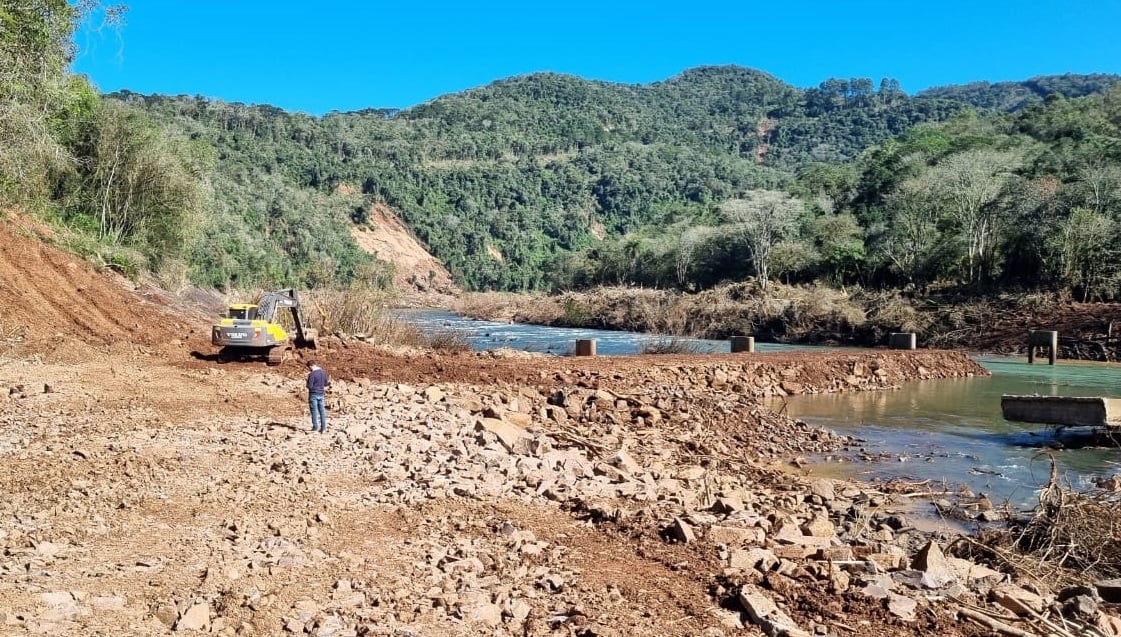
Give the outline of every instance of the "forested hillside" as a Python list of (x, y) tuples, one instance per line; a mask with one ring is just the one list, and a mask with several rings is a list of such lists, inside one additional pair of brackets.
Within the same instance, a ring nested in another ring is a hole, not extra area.
[(1121, 78), (1115, 75), (1101, 74), (1078, 75), (1066, 74), (1054, 76), (1042, 76), (1019, 82), (1003, 82), (991, 83), (982, 81), (961, 85), (935, 87), (917, 93), (916, 97), (923, 98), (946, 99), (963, 102), (976, 107), (1006, 111), (1015, 111), (1043, 101), (1050, 95), (1061, 95), (1068, 98), (1085, 96), (1104, 93), (1121, 83)]
[(351, 232), (375, 210), (393, 209), (466, 288), (516, 290), (631, 283), (691, 290), (746, 277), (878, 286), (957, 284), (973, 288), (1034, 282), (1071, 289), (1088, 297), (1111, 295), (1118, 272), (1116, 251), (1118, 185), (1117, 76), (1046, 76), (1022, 82), (943, 87), (909, 97), (892, 79), (831, 79), (804, 91), (762, 72), (734, 66), (697, 68), (653, 85), (622, 85), (548, 73), (510, 78), (401, 111), (376, 109), (317, 117), (199, 97), (144, 96), (127, 92), (104, 98), (83, 78), (68, 73), (74, 27), (82, 20), (114, 21), (123, 9), (89, 1), (74, 6), (64, 0), (20, 0), (5, 4), (0, 32), (0, 203), (40, 213), (66, 229), (59, 240), (105, 265), (131, 272), (151, 271), (172, 285), (188, 280), (215, 287), (385, 285), (391, 268), (360, 249)]
[[(968, 107), (960, 100), (907, 96), (893, 80), (829, 80), (810, 90), (797, 89), (761, 72), (738, 67), (704, 67), (652, 85), (621, 85), (547, 73), (511, 78), (402, 111), (374, 110), (314, 117), (263, 106), (245, 106), (200, 98), (119, 94), (112, 97), (144, 111), (171, 131), (217, 149), (214, 189), (216, 211), (192, 260), (195, 280), (220, 286), (244, 281), (247, 274), (291, 275), (281, 264), (288, 258), (304, 260), (310, 252), (301, 233), (282, 232), (285, 242), (275, 241), (271, 230), (300, 221), (324, 235), (318, 246), (321, 264), (310, 271), (353, 277), (355, 252), (338, 227), (349, 219), (360, 223), (372, 204), (384, 203), (399, 211), (412, 229), (469, 289), (532, 289), (580, 282), (568, 276), (572, 253), (600, 254), (611, 246), (600, 239), (628, 237), (631, 262), (635, 260), (635, 236), (666, 227), (717, 223), (720, 204), (750, 191), (797, 189), (797, 176), (844, 171), (865, 149), (899, 136), (919, 124), (948, 120)], [(712, 270), (707, 278), (680, 282), (698, 285), (728, 269), (718, 259), (696, 268)], [(624, 281), (638, 279), (622, 271), (598, 277)], [(359, 189), (360, 197), (338, 194), (343, 184)], [(1082, 92), (1087, 83), (1067, 82), (1058, 86)]]

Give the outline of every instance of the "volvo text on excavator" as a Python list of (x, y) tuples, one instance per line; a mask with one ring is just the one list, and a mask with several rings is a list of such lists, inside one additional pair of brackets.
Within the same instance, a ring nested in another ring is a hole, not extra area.
[[(290, 288), (267, 292), (262, 295), (256, 304), (231, 304), (226, 315), (212, 326), (212, 343), (222, 348), (219, 352), (220, 359), (229, 360), (263, 357), (270, 366), (279, 365), (283, 362), (286, 351), (293, 346), (300, 348), (315, 347), (317, 331), (306, 325), (301, 314), (301, 302), (295, 290)], [(290, 308), (295, 330), (295, 339), (291, 338), (288, 331), (277, 321), (280, 308)]]

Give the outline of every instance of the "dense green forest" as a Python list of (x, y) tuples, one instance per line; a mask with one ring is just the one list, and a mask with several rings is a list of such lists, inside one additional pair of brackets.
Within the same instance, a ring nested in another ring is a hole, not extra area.
[(910, 96), (891, 78), (830, 79), (804, 90), (761, 72), (733, 66), (695, 68), (653, 85), (623, 85), (548, 73), (514, 77), (404, 110), (374, 109), (318, 117), (200, 97), (97, 93), (86, 79), (67, 73), (73, 28), (80, 19), (113, 19), (113, 10), (95, 5), (84, 14), (62, 0), (6, 1), (0, 38), (4, 108), (0, 113), (0, 196), (8, 203), (41, 210), (87, 238), (80, 248), (116, 265), (224, 288), (269, 285), (385, 284), (388, 267), (359, 250), (348, 232), (377, 204), (389, 205), (468, 289), (534, 290), (629, 283), (694, 290), (745, 277), (915, 288), (947, 283), (979, 291), (1010, 285), (1063, 287), (1087, 298), (1112, 296), (1121, 263), (1114, 250), (1119, 213), (1118, 76), (1050, 76), (1018, 82), (941, 87)]

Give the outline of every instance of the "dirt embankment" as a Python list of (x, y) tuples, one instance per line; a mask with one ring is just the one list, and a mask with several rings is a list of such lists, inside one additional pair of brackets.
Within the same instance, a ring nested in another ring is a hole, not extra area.
[[(896, 498), (868, 485), (805, 478), (768, 468), (774, 461), (848, 445), (846, 438), (790, 420), (761, 406), (758, 397), (786, 393), (882, 390), (904, 381), (981, 373), (962, 353), (920, 352), (510, 360), (483, 354), (392, 356), (358, 343), (331, 343), (316, 354), (334, 374), (327, 434), (307, 432), (301, 368), (293, 361), (275, 371), (258, 364), (219, 364), (190, 356), (190, 349), (207, 349), (205, 323), (158, 295), (145, 300), (113, 277), (3, 230), (0, 272), (8, 289), (20, 289), (9, 273), (37, 280), (5, 310), (5, 329), (21, 334), (0, 352), (0, 626), (2, 634), (111, 635), (211, 634), (224, 635), (735, 635), (739, 634), (978, 635), (991, 632), (966, 618), (970, 612), (1029, 628), (1035, 617), (1120, 634), (1091, 589), (1065, 589), (1057, 577), (1038, 583), (1005, 563), (1001, 573), (949, 548), (954, 538), (917, 531), (905, 518), (911, 498)], [(78, 302), (97, 308), (91, 318), (72, 308)], [(15, 263), (31, 250), (33, 267)]]

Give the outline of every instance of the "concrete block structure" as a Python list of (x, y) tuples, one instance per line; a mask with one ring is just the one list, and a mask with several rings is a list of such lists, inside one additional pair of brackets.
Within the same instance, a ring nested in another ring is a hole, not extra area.
[(1044, 348), (1047, 352), (1049, 364), (1053, 366), (1056, 362), (1058, 347), (1058, 331), (1046, 331), (1036, 330), (1029, 333), (1028, 354), (1028, 358), (1029, 364), (1034, 364), (1036, 352), (1038, 348)]
[(889, 349), (893, 349), (912, 350), (916, 349), (917, 339), (916, 334), (912, 332), (906, 333), (889, 333), (888, 344)]
[(1080, 426), (1121, 427), (1121, 399), (1093, 397), (1034, 396), (1005, 395), (1001, 399), (1002, 416), (1006, 420), (1033, 423), (1042, 423), (1063, 426)]
[(730, 349), (731, 353), (751, 353), (755, 352), (755, 339), (751, 336), (732, 336), (730, 339)]

